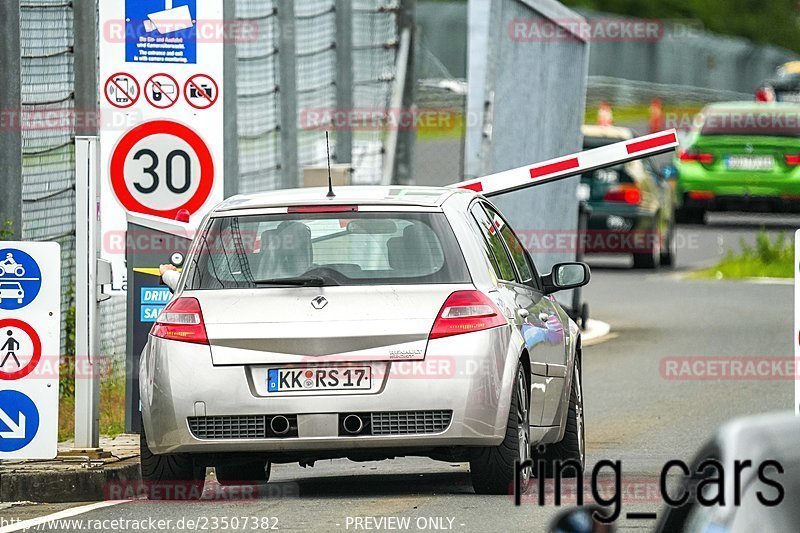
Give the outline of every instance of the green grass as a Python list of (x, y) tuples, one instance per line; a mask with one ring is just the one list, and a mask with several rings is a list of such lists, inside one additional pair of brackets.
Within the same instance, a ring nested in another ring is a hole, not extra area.
[(763, 229), (757, 234), (755, 246), (751, 246), (742, 239), (740, 243), (741, 251), (737, 254), (729, 251), (723, 260), (716, 266), (694, 272), (688, 277), (695, 279), (741, 279), (767, 277), (778, 278), (792, 278), (794, 274), (794, 247), (792, 239), (787, 237), (783, 232), (777, 235), (774, 242)]
[[(114, 437), (124, 432), (125, 410), (125, 382), (124, 375), (106, 378), (102, 380), (100, 388), (100, 433), (107, 436)], [(65, 382), (71, 381), (71, 376), (65, 378), (62, 372), (62, 392), (59, 402), (58, 438), (59, 442), (74, 438), (74, 418), (75, 408), (74, 385), (72, 391), (65, 392)]]
[[(650, 117), (650, 109), (648, 104), (622, 106), (612, 105), (612, 109), (614, 124), (622, 126), (647, 122)], [(663, 107), (663, 113), (665, 117), (676, 119), (682, 119), (682, 123), (690, 123), (691, 118), (701, 111), (702, 106), (690, 104), (685, 104), (671, 105), (665, 104)], [(585, 111), (584, 124), (597, 124), (598, 118), (598, 106), (588, 106)], [(644, 134), (648, 132), (638, 132)]]

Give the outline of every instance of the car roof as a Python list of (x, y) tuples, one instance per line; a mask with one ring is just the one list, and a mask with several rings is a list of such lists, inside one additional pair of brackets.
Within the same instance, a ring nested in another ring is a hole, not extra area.
[(335, 197), (331, 199), (326, 198), (327, 188), (309, 188), (287, 189), (233, 196), (217, 206), (213, 211), (218, 212), (246, 209), (308, 205), (388, 205), (434, 207), (439, 207), (450, 197), (455, 194), (475, 193), (463, 189), (442, 187), (362, 185), (364, 186), (334, 186)]
[(733, 102), (721, 102), (710, 104), (704, 108), (703, 113), (714, 112), (751, 112), (755, 113), (772, 112), (800, 112), (800, 104), (785, 102), (781, 102), (761, 103), (753, 101), (735, 101)]
[(634, 136), (633, 131), (629, 128), (613, 126), (583, 125), (582, 128), (582, 133), (584, 137), (605, 138), (624, 140), (632, 139)]

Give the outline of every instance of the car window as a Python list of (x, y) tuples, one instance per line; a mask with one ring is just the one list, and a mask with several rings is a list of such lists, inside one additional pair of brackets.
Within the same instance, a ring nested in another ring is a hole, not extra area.
[(186, 289), (248, 288), (265, 286), (264, 281), (307, 276), (323, 277), (325, 285), (359, 285), (445, 283), (465, 283), (471, 281), (466, 264), (444, 213), (389, 213), (349, 212), (328, 213), (232, 216), (214, 218), (201, 236), (196, 253), (188, 267)]
[(475, 216), (469, 216), (468, 219), (470, 228), (474, 233), (483, 252), (489, 261), (496, 278), (501, 279), (502, 275), (499, 268), (497, 261), (493, 252), (489, 245), (489, 243), (485, 237), (483, 228), (477, 221)]
[(492, 207), (487, 205), (485, 207), (496, 228), (498, 228), (502, 237), (506, 244), (511, 256), (511, 258), (523, 283), (530, 284), (533, 279), (533, 272), (531, 267), (524, 247), (512, 229)]
[(494, 225), (480, 203), (475, 203), (471, 209), (472, 214), (481, 229), (484, 238), (488, 243), (495, 260), (498, 278), (505, 281), (515, 281), (516, 277), (511, 261), (496, 227)]

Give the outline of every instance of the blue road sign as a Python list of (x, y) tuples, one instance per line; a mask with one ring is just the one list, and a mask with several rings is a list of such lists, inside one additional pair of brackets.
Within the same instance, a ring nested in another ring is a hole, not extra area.
[(164, 0), (125, 0), (126, 26), (126, 62), (153, 63), (197, 64), (197, 0), (171, 0), (171, 8), (167, 9), (168, 2)]
[(20, 250), (12, 248), (2, 248), (0, 252), (0, 309), (7, 310), (15, 310), (25, 307), (35, 299), (41, 289), (41, 271), (35, 260), (28, 254)]
[(141, 287), (140, 294), (140, 322), (155, 322), (159, 314), (170, 300), (172, 298), (172, 294), (168, 287), (164, 286), (155, 286), (151, 287)]
[(39, 427), (39, 412), (34, 402), (26, 395), (20, 392), (12, 390), (1, 390), (0, 395), (0, 452), (13, 452), (21, 449), (26, 446), (34, 439)]

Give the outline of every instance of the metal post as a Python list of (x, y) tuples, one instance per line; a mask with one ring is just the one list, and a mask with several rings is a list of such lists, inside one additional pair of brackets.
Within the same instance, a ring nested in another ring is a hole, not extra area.
[(100, 375), (99, 344), (97, 323), (98, 319), (97, 262), (99, 241), (98, 181), (100, 162), (99, 137), (76, 137), (75, 144), (76, 179), (76, 261), (75, 314), (75, 373), (75, 449), (86, 450), (96, 450), (99, 445), (99, 397)]
[[(416, 0), (401, 0), (398, 15), (398, 24), (400, 28), (409, 32), (409, 52), (406, 62), (403, 83), (401, 107), (406, 112), (413, 109), (416, 102), (417, 75), (416, 70), (417, 41), (416, 18)], [(410, 184), (413, 180), (413, 151), (416, 141), (416, 128), (405, 128), (398, 132), (394, 169), (394, 184)]]
[[(352, 0), (336, 0), (335, 8), (336, 22), (336, 93), (337, 109), (341, 111), (350, 111), (353, 107), (353, 40), (352, 23), (353, 19), (352, 6)], [(335, 143), (335, 159), (337, 163), (352, 163), (352, 142), (353, 132), (349, 127), (336, 132)]]
[(0, 34), (0, 64), (3, 72), (0, 78), (0, 139), (0, 158), (3, 174), (3, 191), (0, 195), (0, 230), (5, 229), (5, 221), (11, 222), (11, 234), (8, 240), (21, 240), (22, 230), (22, 183), (21, 90), (20, 6), (20, 0), (1, 0), (0, 5), (0, 20), (3, 24), (3, 30)]
[(281, 178), (280, 182), (282, 188), (293, 188), (299, 185), (297, 130), (296, 57), (294, 1), (282, 1), (277, 3), (278, 28), (279, 32), (278, 58), (280, 121), (281, 151)]
[(235, 0), (223, 0), (223, 12), (225, 35), (223, 53), (223, 70), (224, 74), (223, 85), (223, 124), (225, 141), (224, 146), (224, 185), (223, 194), (226, 198), (239, 193), (238, 137), (237, 82), (237, 53), (236, 42), (233, 36), (234, 32), (229, 32), (227, 28), (232, 28), (235, 20)]
[(74, 48), (74, 94), (76, 118), (75, 124), (75, 135), (97, 135), (99, 128), (97, 73), (98, 73), (97, 34), (98, 23), (97, 18), (97, 11), (95, 3), (84, 0), (73, 2)]
[[(396, 61), (395, 77), (388, 112), (399, 116), (403, 111), (404, 92), (407, 66), (410, 54), (411, 38), (411, 30), (406, 28), (401, 30), (400, 39)], [(381, 185), (390, 185), (396, 181), (395, 175), (399, 132), (398, 125), (392, 125), (390, 120), (389, 131), (387, 136)]]

